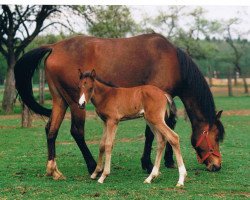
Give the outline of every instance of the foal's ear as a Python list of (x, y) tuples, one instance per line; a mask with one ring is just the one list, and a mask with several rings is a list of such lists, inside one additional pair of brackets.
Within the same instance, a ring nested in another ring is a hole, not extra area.
[(216, 115), (216, 119), (218, 119), (219, 120), (223, 111), (224, 110), (220, 110)]
[(82, 79), (82, 73), (80, 69), (78, 69), (79, 78)]
[(96, 77), (96, 73), (94, 68), (91, 72), (91, 75), (94, 79)]

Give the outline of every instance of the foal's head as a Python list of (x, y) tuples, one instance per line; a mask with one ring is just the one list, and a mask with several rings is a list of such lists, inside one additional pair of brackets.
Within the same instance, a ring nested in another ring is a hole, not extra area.
[(86, 104), (91, 98), (93, 94), (94, 88), (94, 82), (96, 75), (96, 73), (94, 69), (90, 72), (88, 72), (82, 73), (79, 68), (79, 79), (80, 79), (78, 87), (79, 87), (80, 94), (79, 103), (78, 101), (79, 108), (84, 109)]
[(198, 160), (200, 163), (204, 163), (209, 171), (216, 171), (220, 170), (221, 166), (221, 156), (219, 146), (219, 142), (223, 140), (224, 132), (224, 128), (220, 120), (221, 115), (222, 111), (219, 111), (216, 116), (215, 122), (214, 122), (212, 126), (210, 126), (205, 123), (200, 123), (200, 127), (195, 127), (194, 132), (192, 136), (192, 144), (196, 151)]

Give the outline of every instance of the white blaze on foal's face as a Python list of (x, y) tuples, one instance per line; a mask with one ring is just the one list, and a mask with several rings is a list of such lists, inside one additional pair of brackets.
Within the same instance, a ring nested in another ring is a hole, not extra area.
[(80, 98), (79, 100), (79, 104), (80, 106), (84, 104), (85, 102), (86, 104), (86, 101), (85, 94), (83, 93)]

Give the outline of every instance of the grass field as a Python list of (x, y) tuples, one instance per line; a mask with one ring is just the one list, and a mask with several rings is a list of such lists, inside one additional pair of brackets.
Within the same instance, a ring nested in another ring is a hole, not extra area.
[[(241, 115), (237, 115), (226, 114), (222, 119), (226, 132), (225, 141), (221, 144), (221, 148), (223, 159), (223, 165), (221, 171), (214, 173), (206, 171), (203, 165), (198, 164), (195, 153), (190, 144), (190, 124), (184, 120), (182, 116), (179, 117), (176, 129), (181, 138), (181, 147), (183, 156), (188, 172), (188, 176), (184, 188), (179, 189), (175, 187), (178, 177), (177, 169), (168, 169), (164, 167), (162, 162), (161, 172), (162, 174), (149, 185), (142, 184), (147, 175), (141, 168), (140, 163), (140, 158), (142, 153), (144, 141), (144, 132), (145, 122), (141, 119), (126, 122), (122, 122), (119, 126), (114, 149), (113, 152), (111, 174), (102, 186), (95, 181), (91, 180), (80, 152), (73, 140), (69, 132), (70, 126), (70, 121), (68, 118), (64, 120), (57, 140), (57, 163), (60, 169), (68, 179), (61, 181), (55, 181), (48, 177), (44, 176), (47, 155), (46, 142), (44, 128), (46, 122), (39, 118), (35, 118), (32, 128), (26, 129), (20, 127), (20, 115), (0, 116), (0, 199), (223, 199), (250, 199), (250, 158), (249, 160), (250, 140), (250, 114)], [(88, 146), (96, 159), (98, 152), (98, 144), (101, 137), (102, 123), (99, 119), (93, 117), (87, 119), (85, 135)], [(244, 97), (216, 97), (215, 99), (218, 110), (223, 108), (227, 114), (234, 110), (250, 110), (250, 97), (246, 96)], [(177, 104), (178, 108), (183, 107), (177, 98)], [(154, 143), (153, 152), (157, 149)], [(90, 105), (89, 110), (93, 109)], [(155, 154), (151, 157), (154, 158)]]

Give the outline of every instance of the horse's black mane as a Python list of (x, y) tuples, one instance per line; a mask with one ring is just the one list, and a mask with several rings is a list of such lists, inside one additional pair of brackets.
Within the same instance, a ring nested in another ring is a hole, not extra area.
[[(101, 79), (100, 77), (96, 76), (95, 75), (95, 79), (100, 82), (104, 84), (105, 85), (109, 86), (110, 87), (114, 87), (116, 88), (119, 87), (110, 82), (107, 82)], [(88, 71), (83, 73), (82, 72), (81, 79), (84, 78), (88, 77), (94, 80), (93, 75), (92, 77), (91, 72)]]
[(210, 126), (215, 123), (216, 124), (219, 131), (219, 139), (222, 140), (224, 135), (224, 128), (220, 121), (216, 119), (216, 114), (214, 100), (212, 94), (206, 81), (204, 77), (200, 71), (197, 66), (189, 56), (182, 50), (178, 48), (177, 49), (177, 54), (180, 65), (182, 79), (184, 82), (183, 86), (185, 87), (184, 90), (189, 90), (194, 97), (196, 101), (197, 105), (208, 123), (210, 124)]

